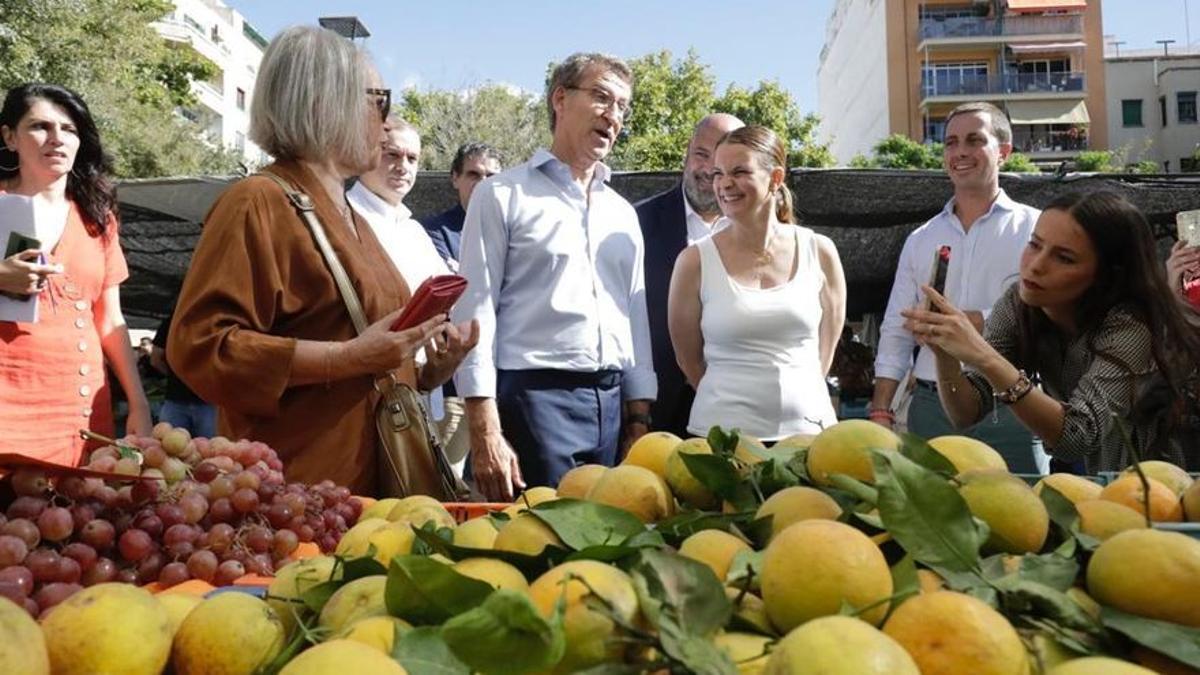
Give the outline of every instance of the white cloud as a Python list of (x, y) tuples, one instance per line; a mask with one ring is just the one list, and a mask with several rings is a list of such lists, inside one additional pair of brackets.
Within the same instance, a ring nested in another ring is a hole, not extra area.
[(418, 89), (423, 86), (423, 79), (419, 74), (413, 73), (408, 73), (403, 76), (399, 90)]

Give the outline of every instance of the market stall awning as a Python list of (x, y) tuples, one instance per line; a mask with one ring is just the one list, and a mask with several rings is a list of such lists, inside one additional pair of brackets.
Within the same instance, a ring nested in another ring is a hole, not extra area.
[(1090, 122), (1090, 117), (1084, 102), (1075, 100), (1046, 100), (1042, 101), (1012, 101), (1007, 104), (1010, 119), (1013, 124), (1086, 124)]
[(1019, 44), (1008, 45), (1009, 50), (1015, 54), (1020, 54), (1044, 52), (1055, 52), (1081, 50), (1086, 47), (1086, 43), (1082, 41), (1074, 41), (1070, 42), (1041, 43)]
[(1020, 12), (1027, 12), (1053, 10), (1068, 10), (1073, 9), (1086, 10), (1087, 6), (1087, 0), (1008, 0), (1007, 4), (1009, 10)]

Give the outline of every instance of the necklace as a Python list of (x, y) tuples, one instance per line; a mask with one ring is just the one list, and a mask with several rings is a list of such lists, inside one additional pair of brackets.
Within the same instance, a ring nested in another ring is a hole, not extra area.
[(756, 250), (752, 251), (755, 257), (754, 260), (755, 267), (762, 267), (770, 265), (774, 260), (774, 255), (771, 249), (771, 244), (775, 235), (774, 227), (769, 226), (767, 234), (761, 250)]

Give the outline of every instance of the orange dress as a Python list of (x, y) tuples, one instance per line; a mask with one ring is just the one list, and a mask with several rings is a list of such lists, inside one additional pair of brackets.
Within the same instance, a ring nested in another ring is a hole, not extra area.
[(95, 306), (105, 289), (119, 284), (130, 276), (119, 242), (116, 218), (111, 216), (102, 236), (87, 226), (76, 204), (71, 203), (65, 228), (57, 245), (49, 255), (49, 262), (63, 265), (65, 274), (49, 276), (47, 286), (39, 295), (39, 319), (37, 323), (0, 322), (0, 453), (18, 453), (65, 465), (78, 465), (86, 443), (77, 434), (82, 427), (110, 436), (114, 428), (110, 390), (107, 384)]

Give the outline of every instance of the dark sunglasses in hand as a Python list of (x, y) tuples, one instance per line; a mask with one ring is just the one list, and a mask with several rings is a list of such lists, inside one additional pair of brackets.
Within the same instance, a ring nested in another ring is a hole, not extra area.
[(374, 98), (375, 103), (380, 113), (382, 120), (385, 122), (391, 110), (391, 99), (392, 93), (390, 89), (372, 88), (367, 88), (366, 93)]

